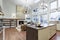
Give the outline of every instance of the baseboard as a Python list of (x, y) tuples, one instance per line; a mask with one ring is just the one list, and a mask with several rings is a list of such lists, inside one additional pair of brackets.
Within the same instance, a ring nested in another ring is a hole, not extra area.
[(59, 32), (60, 32), (60, 30), (56, 30)]

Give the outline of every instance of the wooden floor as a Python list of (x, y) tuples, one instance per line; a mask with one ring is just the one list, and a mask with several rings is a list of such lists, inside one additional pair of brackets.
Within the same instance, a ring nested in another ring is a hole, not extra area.
[(0, 33), (0, 40), (3, 40), (3, 33)]
[(6, 36), (6, 40), (26, 40), (26, 32), (24, 31), (19, 32), (14, 28), (8, 28), (10, 29), (6, 29), (6, 34), (5, 32)]
[(50, 40), (60, 40), (60, 32), (56, 32), (58, 33)]
[[(26, 40), (26, 32), (24, 31), (19, 32), (14, 28), (8, 28), (10, 29), (6, 29), (6, 40)], [(58, 33), (50, 40), (60, 40), (60, 32), (56, 32)]]

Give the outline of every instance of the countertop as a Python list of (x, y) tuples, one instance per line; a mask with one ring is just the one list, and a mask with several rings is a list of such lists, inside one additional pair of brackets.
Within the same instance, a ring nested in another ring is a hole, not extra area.
[(57, 25), (55, 24), (48, 24), (50, 25), (46, 24), (42, 24), (41, 26), (43, 27), (37, 27), (34, 25), (27, 25), (27, 27), (28, 27), (39, 30), (44, 29), (48, 27), (52, 27), (53, 25)]
[(0, 18), (1, 19), (8, 19), (13, 20), (11, 19), (15, 20), (17, 20), (15, 19), (19, 20), (19, 18)]

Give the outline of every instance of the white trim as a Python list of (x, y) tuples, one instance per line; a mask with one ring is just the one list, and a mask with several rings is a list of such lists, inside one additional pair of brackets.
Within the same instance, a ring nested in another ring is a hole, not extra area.
[(3, 40), (5, 40), (5, 26), (3, 26)]

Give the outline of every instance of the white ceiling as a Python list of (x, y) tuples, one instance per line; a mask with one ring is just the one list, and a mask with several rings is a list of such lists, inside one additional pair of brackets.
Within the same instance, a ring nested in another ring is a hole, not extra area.
[[(19, 0), (8, 0), (18, 5), (20, 4), (21, 6), (22, 2)], [(54, 0), (44, 0), (45, 3), (48, 3), (49, 1), (52, 2), (56, 0)], [(43, 2), (43, 0), (40, 0), (40, 2)], [(23, 1), (25, 0), (21, 0)], [(35, 0), (33, 0), (33, 1), (34, 1)], [(26, 5), (26, 4), (25, 3), (25, 5)]]
[[(21, 2), (21, 0), (9, 0), (10, 1), (15, 4), (18, 5), (25, 7), (27, 4)], [(33, 7), (31, 8), (37, 7), (41, 2), (42, 4), (43, 0), (41, 0), (37, 3), (33, 4), (27, 7)], [(45, 3), (56, 1), (57, 0), (44, 0)], [(25, 0), (22, 0), (23, 1)], [(35, 0), (33, 0), (33, 1), (34, 1)]]
[[(19, 0), (10, 0), (8, 1), (16, 2), (17, 3), (21, 1)], [(50, 1), (51, 2), (56, 0), (44, 0), (44, 2), (46, 2), (46, 3)], [(42, 2), (43, 0), (39, 0)], [(23, 1), (25, 0), (21, 0)], [(34, 1), (36, 0), (32, 0)]]

